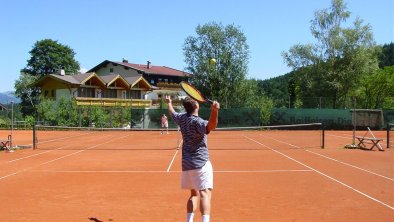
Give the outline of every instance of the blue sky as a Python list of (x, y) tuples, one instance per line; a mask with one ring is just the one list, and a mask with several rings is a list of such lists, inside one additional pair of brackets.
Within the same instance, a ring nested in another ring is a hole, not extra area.
[[(196, 36), (195, 27), (214, 21), (225, 26), (231, 24), (238, 26), (245, 35), (250, 49), (248, 78), (265, 79), (282, 75), (290, 71), (281, 57), (281, 52), (289, 50), (291, 46), (299, 43), (303, 44), (315, 42), (310, 32), (310, 22), (314, 17), (314, 11), (331, 7), (331, 0), (221, 0), (211, 1), (201, 0), (197, 1), (179, 0), (147, 0), (141, 1), (125, 0), (1, 0), (0, 27), (0, 92), (13, 91), (15, 80), (19, 78), (19, 71), (25, 67), (30, 56), (29, 52), (37, 41), (48, 38), (69, 46), (76, 52), (76, 59), (83, 69), (89, 69), (105, 60), (121, 61), (123, 57), (133, 63), (145, 64), (148, 59), (154, 65), (167, 66), (182, 70), (186, 67), (182, 47), (187, 36)], [(344, 0), (353, 16), (347, 21), (353, 21), (357, 17), (363, 19), (365, 24), (371, 24), (376, 43), (381, 44), (394, 42), (394, 0)]]

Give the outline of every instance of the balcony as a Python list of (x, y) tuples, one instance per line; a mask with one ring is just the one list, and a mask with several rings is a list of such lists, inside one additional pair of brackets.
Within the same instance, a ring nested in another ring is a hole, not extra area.
[(113, 107), (118, 106), (124, 107), (128, 107), (132, 106), (134, 108), (150, 108), (152, 105), (152, 100), (136, 99), (129, 99), (109, 98), (94, 98), (76, 97), (76, 104), (79, 106), (96, 106)]
[[(163, 106), (163, 107), (167, 107), (165, 100), (163, 100), (163, 103), (161, 99), (155, 99), (150, 101), (152, 101), (151, 105), (152, 103), (152, 108), (159, 108), (161, 103), (166, 104), (164, 105)], [(173, 99), (172, 101), (172, 105), (175, 107), (183, 107), (182, 101), (178, 99)]]
[(162, 82), (158, 82), (157, 84), (157, 88), (158, 87), (162, 89), (167, 89), (180, 90), (182, 89), (179, 83), (172, 83)]

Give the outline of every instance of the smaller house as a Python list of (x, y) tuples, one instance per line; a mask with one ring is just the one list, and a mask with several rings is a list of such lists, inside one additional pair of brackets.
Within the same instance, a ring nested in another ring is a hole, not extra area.
[(75, 97), (77, 105), (119, 106), (130, 106), (140, 108), (151, 107), (151, 100), (144, 99), (145, 95), (153, 90), (152, 86), (141, 76), (136, 76), (124, 77), (118, 74), (98, 75), (94, 72), (89, 72), (87, 73), (74, 75), (54, 74), (50, 74), (43, 77), (36, 82), (34, 86), (41, 88), (41, 94), (44, 98), (57, 99), (64, 97), (68, 98)]

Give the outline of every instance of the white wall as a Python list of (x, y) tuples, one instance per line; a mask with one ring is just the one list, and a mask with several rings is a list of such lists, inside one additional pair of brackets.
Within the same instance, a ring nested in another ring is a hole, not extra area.
[[(146, 94), (144, 98), (148, 100), (154, 100), (159, 99), (158, 93), (159, 94), (165, 94), (167, 93), (160, 91), (162, 90), (153, 90), (153, 91), (147, 94)], [(185, 92), (181, 90), (179, 91), (174, 91), (170, 93), (169, 94), (173, 96), (177, 95), (177, 99), (182, 99), (186, 97), (187, 96)]]
[(56, 89), (56, 100), (60, 99), (62, 97), (66, 98), (70, 98), (72, 95), (70, 93), (69, 89)]
[(106, 67), (103, 67), (96, 71), (97, 75), (101, 76), (103, 75), (107, 75), (111, 74), (110, 71), (111, 68), (113, 68), (113, 74), (119, 74), (124, 77), (129, 77), (142, 76), (142, 74), (138, 74), (137, 70), (131, 69), (126, 70), (124, 66), (119, 65), (115, 66), (111, 63), (108, 63)]

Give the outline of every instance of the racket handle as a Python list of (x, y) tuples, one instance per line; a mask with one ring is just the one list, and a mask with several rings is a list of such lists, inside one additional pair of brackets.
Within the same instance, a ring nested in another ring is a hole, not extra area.
[(206, 102), (207, 101), (212, 104), (213, 104), (213, 100), (206, 98)]

